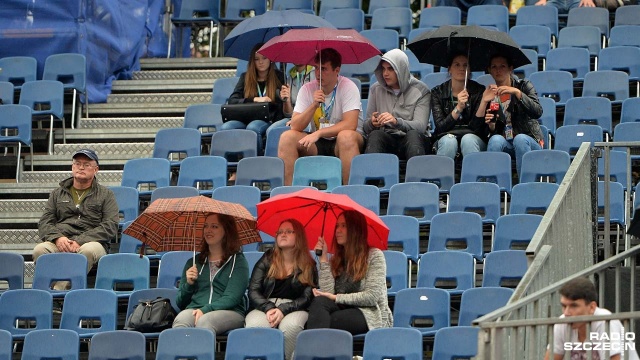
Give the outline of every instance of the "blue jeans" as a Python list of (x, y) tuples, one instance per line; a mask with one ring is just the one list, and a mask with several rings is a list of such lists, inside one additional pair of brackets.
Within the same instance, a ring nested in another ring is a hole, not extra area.
[(492, 151), (505, 152), (509, 154), (513, 157), (515, 154), (516, 162), (516, 168), (518, 175), (520, 174), (522, 159), (525, 153), (534, 150), (540, 150), (541, 148), (540, 144), (533, 138), (525, 134), (518, 134), (511, 142), (507, 140), (501, 135), (495, 135), (490, 138), (487, 148), (487, 151)]
[[(436, 144), (436, 151), (437, 155), (443, 155), (455, 160), (456, 155), (458, 151), (458, 142), (456, 136), (448, 133), (439, 139)], [(485, 151), (487, 147), (486, 143), (478, 136), (470, 133), (463, 136), (460, 142), (460, 149), (462, 156), (476, 152)]]
[(245, 129), (253, 131), (257, 133), (257, 147), (259, 155), (262, 151), (263, 147), (263, 137), (266, 133), (267, 129), (271, 124), (265, 121), (261, 120), (252, 120), (247, 126), (242, 122), (235, 120), (231, 120), (222, 124), (219, 130)]
[(568, 10), (579, 7), (580, 1), (581, 0), (547, 0), (546, 5), (547, 6), (553, 6), (557, 8), (559, 14), (566, 14), (570, 11)]

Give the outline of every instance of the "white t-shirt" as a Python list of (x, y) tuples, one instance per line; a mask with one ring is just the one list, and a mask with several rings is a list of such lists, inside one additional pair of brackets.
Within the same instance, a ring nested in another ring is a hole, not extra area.
[[(339, 76), (336, 91), (335, 99), (330, 109), (329, 122), (332, 126), (341, 121), (345, 112), (357, 109), (359, 110), (357, 132), (363, 134), (362, 125), (363, 127), (363, 116), (361, 106), (360, 92), (354, 82), (344, 76)], [(318, 81), (312, 81), (307, 83), (299, 90), (295, 106), (293, 111), (297, 113), (302, 113), (313, 103), (313, 94), (318, 88)], [(325, 105), (328, 106), (331, 104), (332, 95), (325, 96)], [(316, 129), (313, 119), (310, 123), (310, 128), (313, 133)]]
[[(565, 354), (565, 343), (571, 342), (578, 343), (578, 331), (571, 328), (570, 324), (556, 324), (554, 327), (554, 354)], [(598, 339), (603, 339), (602, 334), (605, 334), (605, 321), (598, 321), (592, 323), (589, 330), (590, 332), (599, 334)], [(621, 322), (617, 320), (611, 320), (609, 327), (609, 334), (620, 334), (623, 338), (622, 326)], [(587, 351), (583, 350), (571, 350), (570, 360), (579, 360), (588, 359)], [(593, 351), (592, 360), (609, 360), (604, 358), (605, 350)], [(639, 359), (636, 351), (630, 350), (625, 350), (627, 359), (634, 360)], [(610, 315), (611, 311), (597, 307), (593, 315)], [(621, 353), (620, 348), (623, 346), (612, 346), (608, 356), (616, 355)], [(591, 342), (596, 346), (602, 341), (595, 339), (591, 341), (588, 333), (585, 342)], [(619, 342), (618, 340), (608, 340), (609, 343)], [(559, 317), (564, 319), (564, 314)], [(607, 342), (605, 339), (601, 342)], [(609, 339), (613, 337), (609, 335)]]

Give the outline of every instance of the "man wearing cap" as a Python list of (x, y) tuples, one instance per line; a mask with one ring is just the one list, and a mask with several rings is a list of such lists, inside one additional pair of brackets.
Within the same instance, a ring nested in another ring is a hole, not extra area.
[(38, 225), (39, 236), (43, 242), (34, 247), (33, 256), (35, 262), (39, 256), (47, 253), (66, 252), (78, 253), (88, 257), (88, 271), (98, 262), (99, 258), (107, 253), (108, 242), (116, 237), (119, 220), (119, 209), (113, 192), (105, 186), (100, 185), (95, 177), (98, 172), (98, 157), (95, 151), (88, 149), (83, 149), (75, 152), (72, 157), (72, 177), (60, 182), (60, 186), (50, 194), (46, 207)]

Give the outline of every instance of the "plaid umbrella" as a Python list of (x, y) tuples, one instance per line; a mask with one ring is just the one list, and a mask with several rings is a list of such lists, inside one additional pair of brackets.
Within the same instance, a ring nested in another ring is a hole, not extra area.
[(239, 204), (216, 200), (203, 196), (196, 197), (160, 199), (155, 201), (139, 216), (128, 226), (124, 233), (138, 239), (156, 251), (195, 251), (197, 242), (202, 241), (204, 224), (206, 217), (212, 214), (224, 214), (234, 217), (242, 245), (262, 241), (256, 229), (256, 221), (246, 208)]

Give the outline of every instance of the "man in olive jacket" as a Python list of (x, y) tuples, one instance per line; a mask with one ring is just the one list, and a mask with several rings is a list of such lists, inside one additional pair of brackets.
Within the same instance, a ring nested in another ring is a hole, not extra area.
[[(39, 236), (43, 242), (37, 245), (33, 251), (33, 260), (44, 254), (62, 252), (78, 253), (87, 257), (89, 271), (107, 251), (108, 244), (117, 234), (119, 219), (119, 209), (113, 192), (105, 186), (100, 185), (95, 177), (98, 172), (98, 156), (93, 150), (83, 149), (75, 152), (72, 157), (72, 177), (60, 182), (60, 187), (53, 191), (50, 195), (43, 214), (38, 225)], [(68, 282), (60, 282), (54, 284), (56, 289), (68, 287)]]

